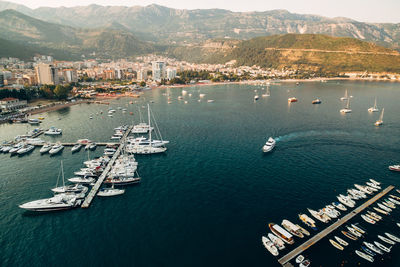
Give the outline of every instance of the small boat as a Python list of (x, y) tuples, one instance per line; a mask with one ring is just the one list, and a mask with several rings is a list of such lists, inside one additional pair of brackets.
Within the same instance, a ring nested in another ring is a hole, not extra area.
[(268, 140), (262, 148), (262, 150), (264, 153), (268, 153), (268, 152), (272, 151), (272, 150), (275, 146), (276, 145), (276, 141), (271, 137), (270, 136)]
[(317, 230), (317, 228), (315, 224), (315, 221), (311, 218), (305, 214), (300, 214), (298, 215), (301, 221), (310, 227), (314, 230)]
[(379, 118), (374, 124), (376, 126), (380, 126), (384, 123), (383, 122), (384, 109), (383, 107)]
[(376, 222), (380, 221), (380, 219), (370, 214), (365, 214), (365, 216)]
[(376, 222), (370, 218), (363, 214), (360, 216), (367, 222), (371, 224), (375, 224)]
[(301, 227), (301, 226), (297, 224), (294, 226), (298, 227), (301, 232), (305, 235), (309, 236), (310, 234), (307, 230)]
[(394, 203), (389, 201), (388, 199), (384, 199), (383, 204), (384, 204), (389, 207), (393, 209), (397, 208), (396, 207)]
[(49, 144), (44, 144), (41, 148), (39, 152), (42, 154), (49, 152), (53, 146)]
[(262, 237), (262, 242), (264, 246), (272, 255), (277, 256), (279, 255), (278, 249), (275, 246), (267, 237), (263, 236)]
[(38, 124), (42, 122), (38, 119), (28, 119), (28, 123), (32, 125), (37, 125)]
[(329, 242), (336, 248), (340, 250), (343, 250), (344, 249), (340, 244), (335, 241), (331, 239), (329, 239)]
[(357, 240), (358, 238), (349, 233), (345, 231), (341, 231), (343, 235), (344, 235), (350, 239), (353, 240)]
[(120, 195), (124, 194), (125, 190), (123, 189), (116, 189), (112, 186), (111, 188), (104, 188), (100, 189), (98, 193), (97, 192), (97, 196), (107, 197)]
[(95, 150), (97, 146), (97, 144), (95, 143), (91, 143), (89, 146), (89, 150)]
[[(389, 170), (394, 171), (400, 172), (400, 165), (391, 165), (390, 167), (389, 165)], [(396, 190), (399, 194), (400, 192), (399, 193), (400, 190), (396, 189)]]
[(375, 261), (374, 260), (374, 259), (373, 257), (362, 252), (358, 250), (355, 250), (356, 254), (362, 258), (363, 258), (371, 262)]
[(389, 196), (397, 200), (400, 200), (400, 197), (399, 197), (395, 195), (390, 194), (392, 195)]
[(20, 155), (22, 155), (28, 153), (33, 150), (34, 150), (35, 147), (32, 145), (27, 145), (23, 147), (16, 152)]
[(73, 152), (71, 153), (77, 152), (82, 148), (82, 144), (77, 144), (73, 146), (71, 150)]
[(344, 246), (348, 246), (349, 243), (340, 238), (336, 236), (333, 237), (339, 242), (337, 243), (339, 243)]
[(351, 100), (347, 99), (347, 103), (346, 107), (340, 110), (340, 113), (344, 114), (349, 113), (353, 112), (352, 111), (350, 108), (350, 101)]
[(64, 146), (60, 144), (56, 144), (49, 150), (49, 154), (52, 155), (54, 155), (58, 153), (64, 149)]
[(86, 187), (80, 184), (74, 184), (72, 185), (65, 185), (51, 189), (54, 193), (85, 193), (88, 191), (88, 187)]
[(372, 208), (382, 214), (387, 215), (389, 215), (389, 213), (381, 209), (374, 207)]
[(396, 223), (398, 227), (400, 227), (400, 223)]
[(363, 244), (367, 246), (368, 248), (377, 253), (383, 255), (382, 249), (381, 251), (378, 247), (377, 247), (371, 243), (365, 242), (364, 240)]
[(344, 205), (338, 202), (332, 202), (332, 204), (334, 207), (339, 209), (343, 211), (346, 211), (347, 209)]
[(367, 211), (368, 214), (373, 217), (377, 220), (382, 220), (383, 218), (383, 217), (374, 212), (370, 211)]
[(298, 255), (300, 256), (297, 256), (295, 260), (297, 264), (299, 264), (303, 262), (305, 258), (303, 255)]
[(46, 135), (60, 135), (62, 134), (62, 130), (60, 129), (58, 129), (52, 126), (53, 127), (51, 127), (46, 131), (43, 133)]
[(360, 223), (354, 223), (356, 224), (351, 224), (352, 227), (356, 230), (362, 234), (365, 234), (366, 232), (366, 230), (362, 227), (358, 224)]
[(392, 234), (388, 233), (386, 233), (384, 234), (392, 240), (398, 242), (396, 243), (400, 243), (400, 238), (397, 237)]
[(331, 218), (330, 217), (326, 215), (321, 211), (318, 212), (310, 209), (308, 209), (308, 210), (313, 217), (321, 221), (322, 222), (327, 223), (329, 222)]
[(298, 101), (296, 97), (290, 97), (292, 98), (288, 98), (288, 103), (297, 102)]
[(382, 183), (375, 181), (377, 180), (371, 179), (369, 179), (371, 182), (377, 185), (380, 185)]
[(365, 246), (363, 245), (361, 245), (362, 250), (363, 250), (368, 254), (373, 257), (376, 256), (376, 253), (371, 250)]
[(369, 112), (378, 112), (379, 110), (377, 107), (377, 99), (375, 98), (374, 106), (369, 108), (368, 111)]
[[(210, 99), (206, 101), (209, 103), (213, 103), (215, 101), (211, 99)], [(185, 101), (186, 103), (188, 102), (186, 101)]]
[(348, 100), (348, 93), (346, 88), (345, 95), (339, 99), (342, 101)]
[(357, 231), (353, 228), (348, 226), (346, 226), (347, 230), (352, 234), (357, 237), (362, 237), (362, 234)]
[(271, 231), (279, 237), (285, 242), (289, 244), (293, 244), (294, 242), (293, 236), (281, 227), (278, 225), (273, 223), (269, 223), (269, 225), (268, 225)]
[(302, 262), (301, 262), (299, 266), (302, 267), (306, 267), (310, 266), (311, 263), (310, 260), (307, 259), (305, 260)]
[[(380, 202), (386, 207), (387, 207), (388, 211), (389, 212), (393, 211), (391, 210), (396, 208), (395, 207), (394, 205), (389, 203), (385, 201)], [(379, 206), (379, 203), (378, 204)]]
[(380, 249), (385, 252), (389, 253), (391, 251), (391, 247), (389, 248), (376, 241), (374, 241), (374, 244)]
[(141, 178), (139, 177), (115, 177), (113, 178), (107, 178), (104, 182), (105, 184), (109, 184), (120, 185), (120, 186), (125, 185), (136, 184), (140, 182), (141, 180)]
[(300, 229), (295, 225), (291, 222), (285, 219), (286, 220), (283, 220), (281, 224), (287, 231), (293, 235), (297, 236), (298, 237), (303, 238), (304, 236)]
[(71, 182), (73, 183), (88, 184), (94, 183), (95, 181), (95, 179), (91, 177), (74, 177), (67, 180)]
[(285, 247), (283, 240), (271, 233), (269, 233), (268, 236), (269, 239), (273, 242), (276, 247), (280, 250), (284, 249)]
[(321, 100), (317, 98), (318, 99), (313, 100), (312, 103), (313, 104), (321, 104)]
[(387, 243), (391, 245), (395, 245), (397, 243), (393, 241), (392, 240), (380, 235), (378, 235), (378, 238)]
[(370, 182), (366, 182), (367, 185), (378, 190), (382, 188), (380, 186), (375, 184), (375, 183)]
[(257, 95), (255, 95), (254, 98), (255, 101), (259, 99), (259, 96)]

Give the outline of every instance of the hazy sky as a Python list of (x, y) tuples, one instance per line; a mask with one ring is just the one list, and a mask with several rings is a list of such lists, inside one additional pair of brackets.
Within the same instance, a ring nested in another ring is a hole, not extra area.
[(372, 22), (385, 22), (400, 23), (400, 0), (304, 0), (8, 0), (12, 2), (23, 4), (32, 8), (36, 8), (42, 6), (49, 6), (53, 7), (64, 6), (73, 6), (93, 4), (106, 5), (117, 5), (132, 6), (137, 5), (144, 6), (154, 3), (169, 7), (183, 9), (198, 9), (217, 8), (228, 9), (234, 11), (263, 11), (275, 9), (285, 9), (293, 13), (308, 14), (313, 14), (331, 17), (348, 17), (359, 21)]

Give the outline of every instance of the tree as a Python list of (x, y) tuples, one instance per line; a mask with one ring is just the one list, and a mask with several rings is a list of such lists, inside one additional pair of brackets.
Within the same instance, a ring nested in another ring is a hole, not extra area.
[(66, 99), (68, 97), (69, 91), (67, 87), (61, 85), (57, 85), (55, 89), (54, 88), (54, 93), (57, 98), (60, 99)]
[(146, 86), (146, 82), (142, 81), (140, 83), (140, 87), (145, 87)]

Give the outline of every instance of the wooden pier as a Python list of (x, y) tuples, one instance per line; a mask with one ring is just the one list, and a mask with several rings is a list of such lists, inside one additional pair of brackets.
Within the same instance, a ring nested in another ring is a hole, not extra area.
[(395, 186), (389, 186), (363, 204), (352, 211), (342, 218), (339, 219), (334, 223), (328, 227), (311, 238), (307, 241), (284, 256), (277, 261), (282, 265), (286, 267), (293, 266), (289, 261), (295, 257), (326, 236), (348, 221), (382, 197), (392, 190)]
[(83, 208), (88, 208), (96, 195), (102, 184), (104, 180), (110, 171), (115, 161), (119, 156), (120, 155), (123, 148), (124, 148), (126, 139), (130, 133), (133, 127), (131, 125), (120, 140), (119, 146), (117, 150), (114, 154), (110, 161), (108, 163), (102, 174), (101, 174), (89, 193), (86, 197), (82, 205), (80, 206)]

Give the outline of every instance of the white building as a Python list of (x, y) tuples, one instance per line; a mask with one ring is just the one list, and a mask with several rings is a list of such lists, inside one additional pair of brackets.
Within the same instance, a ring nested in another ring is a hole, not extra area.
[(140, 81), (146, 81), (148, 79), (147, 74), (147, 70), (145, 69), (141, 69), (137, 71), (137, 80)]
[(76, 70), (72, 69), (65, 69), (63, 72), (64, 81), (68, 83), (77, 82), (78, 82), (78, 78), (77, 75)]
[(161, 61), (153, 61), (152, 64), (152, 77), (153, 81), (161, 81), (161, 79), (165, 78), (166, 74), (165, 67), (165, 62)]
[(168, 68), (167, 71), (167, 79), (170, 80), (175, 78), (176, 77), (176, 73), (177, 73), (176, 69), (170, 68)]
[(3, 111), (11, 111), (26, 107), (27, 105), (27, 101), (25, 100), (20, 101), (19, 99), (15, 98), (2, 98), (4, 99), (0, 99), (0, 109)]
[(39, 63), (35, 68), (36, 70), (37, 80), (39, 85), (46, 84), (55, 85), (59, 83), (58, 74), (58, 72), (52, 65), (43, 63)]

